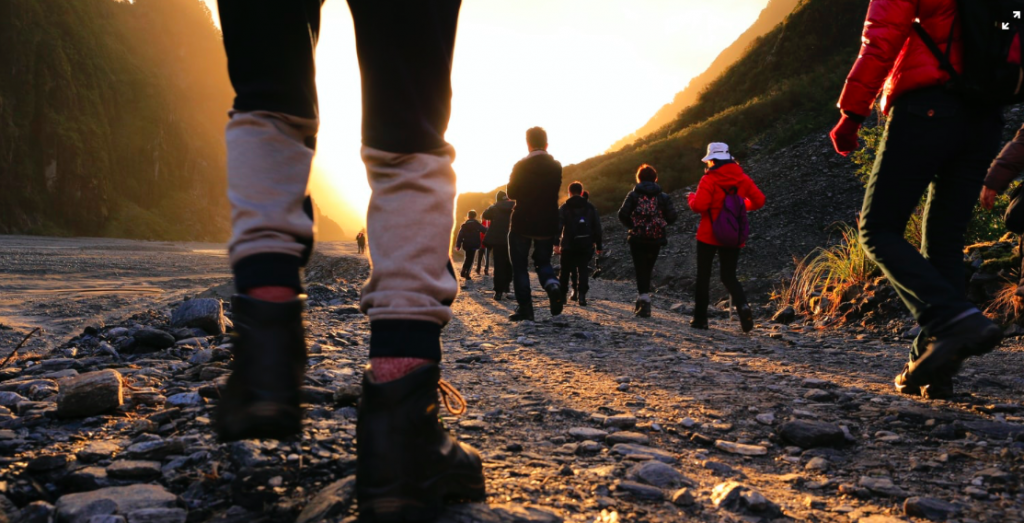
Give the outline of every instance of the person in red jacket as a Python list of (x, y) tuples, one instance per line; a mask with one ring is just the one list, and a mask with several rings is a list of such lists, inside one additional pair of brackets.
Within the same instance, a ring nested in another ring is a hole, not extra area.
[[(898, 392), (946, 398), (953, 393), (952, 380), (964, 358), (993, 350), (1001, 342), (1002, 331), (967, 300), (962, 251), (966, 230), (988, 166), (999, 149), (1002, 125), (1001, 110), (986, 100), (968, 100), (947, 87), (951, 77), (918, 31), (922, 30), (958, 73), (963, 71), (964, 56), (957, 0), (873, 0), (868, 7), (861, 50), (848, 76), (838, 104), (842, 115), (831, 135), (836, 151), (845, 156), (859, 148), (858, 131), (880, 94), (879, 110), (889, 117), (867, 186), (860, 221), (860, 241), (867, 254), (880, 266), (923, 330), (911, 349), (910, 361), (895, 380)], [(903, 236), (909, 218), (927, 193), (920, 253)]]
[(744, 332), (748, 332), (753, 329), (753, 317), (743, 289), (736, 276), (740, 247), (725, 247), (715, 236), (712, 225), (722, 211), (727, 194), (733, 190), (744, 200), (747, 211), (752, 211), (763, 208), (766, 197), (732, 157), (726, 143), (711, 143), (708, 147), (708, 154), (702, 159), (707, 165), (705, 174), (701, 179), (696, 192), (686, 195), (691, 210), (701, 215), (697, 236), (697, 279), (695, 291), (695, 305), (691, 327), (699, 329), (708, 329), (707, 311), (709, 303), (709, 290), (713, 261), (717, 252), (721, 265), (721, 279), (731, 296)]

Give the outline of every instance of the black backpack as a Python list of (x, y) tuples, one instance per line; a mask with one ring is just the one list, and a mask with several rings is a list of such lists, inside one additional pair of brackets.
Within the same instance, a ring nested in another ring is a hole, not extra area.
[(941, 66), (951, 77), (950, 88), (965, 95), (968, 99), (1006, 105), (1024, 101), (1024, 70), (1021, 63), (1024, 59), (1024, 0), (957, 0), (959, 20), (961, 24), (964, 59), (962, 74), (957, 72), (950, 62), (949, 56), (952, 40), (951, 30), (946, 53), (942, 53), (938, 46), (917, 21), (913, 28), (939, 62)]
[(586, 250), (591, 248), (594, 242), (593, 235), (593, 228), (591, 222), (590, 206), (585, 205), (577, 210), (569, 209), (567, 224), (567, 236), (569, 240), (568, 245), (572, 250)]

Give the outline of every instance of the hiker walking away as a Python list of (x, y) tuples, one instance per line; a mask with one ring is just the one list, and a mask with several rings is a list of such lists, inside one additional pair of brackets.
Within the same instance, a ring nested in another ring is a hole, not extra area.
[[(992, 210), (997, 196), (1008, 188), (1011, 182), (1019, 176), (1024, 169), (1024, 125), (1003, 149), (991, 165), (984, 180), (980, 200), (981, 206), (987, 210)], [(1024, 189), (1024, 183), (1016, 187), (1010, 194), (1011, 202), (1005, 216), (1005, 221), (1008, 229), (1019, 235), (1024, 233), (1024, 214), (1021, 201), (1021, 194)], [(1022, 263), (1016, 296), (1024, 297), (1024, 257), (1022, 257)], [(1019, 242), (1019, 247), (1024, 250), (1024, 242)]]
[(573, 182), (568, 188), (570, 198), (559, 208), (560, 226), (560, 244), (555, 247), (555, 252), (561, 256), (560, 284), (562, 289), (568, 289), (570, 272), (575, 272), (579, 278), (577, 300), (580, 306), (587, 306), (586, 296), (589, 289), (589, 263), (595, 253), (595, 247), (598, 254), (602, 251), (602, 232), (599, 214), (595, 207), (582, 197), (583, 185), (579, 182)]
[(485, 246), (493, 253), (494, 265), (493, 283), (494, 299), (500, 302), (504, 294), (509, 294), (512, 280), (512, 268), (509, 256), (509, 245), (508, 240), (511, 216), (515, 203), (509, 199), (505, 191), (498, 191), (496, 195), (496, 202), (484, 211), (482, 217), (490, 223), (483, 241)]
[(689, 208), (701, 216), (697, 234), (697, 278), (695, 288), (695, 305), (691, 327), (698, 329), (708, 329), (709, 288), (714, 258), (717, 253), (720, 261), (721, 280), (729, 292), (744, 332), (750, 332), (754, 326), (752, 312), (736, 273), (741, 248), (745, 246), (749, 233), (747, 211), (754, 211), (764, 206), (765, 196), (732, 157), (727, 144), (717, 142), (709, 144), (707, 154), (702, 160), (706, 165), (705, 175), (701, 178), (696, 192), (687, 194)]
[[(481, 275), (481, 268), (483, 268), (483, 275), (488, 275), (490, 267), (490, 250), (483, 242), (486, 232), (480, 233), (481, 247), (477, 254), (476, 272), (478, 276)], [(485, 219), (480, 222), (486, 230), (490, 225), (490, 221)]]
[[(998, 102), (1005, 99), (997, 89), (979, 88), (994, 72), (1011, 68), (1014, 90), (1020, 71), (1018, 54), (1017, 65), (990, 59), (989, 49), (1011, 49), (1010, 45), (985, 45), (965, 49), (964, 40), (992, 42), (1018, 33), (1000, 30), (992, 11), (994, 2), (959, 2), (955, 0), (874, 0), (869, 4), (860, 53), (849, 74), (839, 102), (842, 117), (831, 133), (836, 151), (845, 156), (859, 148), (858, 130), (881, 92), (879, 110), (889, 116), (866, 189), (860, 221), (860, 241), (868, 256), (879, 265), (923, 330), (911, 349), (910, 360), (894, 381), (898, 392), (937, 398), (953, 395), (952, 378), (965, 358), (993, 351), (1002, 339), (1002, 331), (967, 300), (963, 249), (966, 230), (989, 163), (998, 150), (1003, 126)], [(928, 197), (922, 221), (923, 240), (920, 252), (904, 239), (905, 227), (924, 193)]]
[(638, 296), (633, 314), (640, 317), (650, 317), (652, 308), (650, 293), (653, 270), (661, 249), (667, 244), (666, 228), (677, 220), (678, 215), (668, 195), (664, 193), (657, 183), (657, 171), (651, 165), (643, 164), (638, 168), (635, 188), (628, 194), (618, 212), (619, 221), (628, 229), (627, 239), (635, 268)]
[[(571, 291), (569, 295), (569, 299), (575, 302), (579, 302), (578, 285), (578, 276), (579, 272), (577, 268), (573, 267), (570, 267), (569, 275), (571, 282)], [(583, 190), (581, 195), (584, 200), (589, 202), (589, 191)], [(562, 282), (563, 290), (565, 289), (565, 284)]]
[[(356, 495), (360, 521), (432, 521), (442, 509), (442, 499), (485, 499), (481, 458), (473, 448), (461, 443), (439, 424), (439, 387), (445, 394), (446, 404), (460, 405), (458, 393), (440, 378), (441, 328), (453, 318), (450, 306), (459, 291), (449, 254), (456, 192), (453, 149), (444, 139), (450, 113), (450, 74), (460, 0), (349, 0), (362, 79), (362, 155), (372, 193), (367, 214), (372, 272), (362, 291), (361, 306), (370, 323), (369, 364), (363, 375), (356, 430)], [(304, 204), (319, 122), (313, 57), (319, 30), (321, 0), (219, 0), (219, 11), (230, 76), (236, 95), (226, 130), (228, 187), (234, 229), (228, 252), (238, 293), (232, 300), (234, 327), (232, 372), (216, 406), (214, 426), (221, 441), (261, 438), (286, 439), (302, 436), (301, 389), (305, 380), (306, 353), (300, 269), (308, 259), (313, 243), (312, 207)]]
[(476, 253), (481, 247), (481, 237), (486, 233), (487, 229), (480, 222), (476, 220), (478, 213), (474, 210), (470, 210), (467, 215), (467, 219), (462, 225), (458, 234), (455, 249), (464, 251), (465, 257), (461, 271), (461, 275), (464, 280), (472, 280), (471, 275)]
[(563, 306), (561, 289), (551, 264), (551, 257), (558, 232), (558, 194), (561, 184), (562, 166), (547, 151), (548, 143), (546, 131), (538, 126), (526, 131), (526, 138), (529, 154), (514, 165), (507, 188), (508, 197), (515, 201), (508, 234), (509, 253), (513, 271), (513, 283), (518, 306), (510, 321), (534, 320), (534, 312), (530, 287), (528, 263), (532, 246), (534, 267), (541, 286), (548, 293), (551, 315), (561, 314)]
[(363, 254), (365, 251), (366, 240), (364, 232), (362, 231), (357, 234), (356, 239), (358, 251), (358, 254)]

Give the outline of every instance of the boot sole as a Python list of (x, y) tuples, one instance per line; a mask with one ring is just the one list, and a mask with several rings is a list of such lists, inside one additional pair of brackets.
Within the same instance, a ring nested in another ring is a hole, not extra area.
[(742, 331), (746, 333), (752, 331), (754, 327), (754, 323), (751, 310), (747, 309), (738, 311), (738, 315), (740, 320), (741, 326)]
[(562, 298), (560, 289), (555, 288), (551, 290), (546, 290), (550, 301), (550, 311), (553, 316), (557, 316), (562, 313), (564, 306), (564, 302)]
[[(442, 481), (448, 486), (439, 492), (430, 492), (422, 497), (428, 502), (412, 497), (400, 497), (392, 496), (358, 500), (359, 523), (424, 523), (434, 521), (443, 514), (445, 503), (464, 501), (483, 501), (486, 497), (485, 483), (481, 476), (460, 474), (443, 476), (427, 483), (435, 485)], [(425, 493), (437, 487), (429, 486), (422, 489)], [(396, 488), (388, 488), (383, 490), (392, 491)]]
[(940, 341), (935, 343), (912, 367), (907, 377), (907, 385), (922, 388), (927, 385), (931, 379), (944, 369), (956, 368), (950, 375), (955, 375), (959, 370), (960, 363), (968, 357), (982, 355), (992, 351), (998, 346), (1002, 339), (1002, 333), (998, 326), (992, 325), (981, 332), (977, 339), (966, 343), (959, 340)]

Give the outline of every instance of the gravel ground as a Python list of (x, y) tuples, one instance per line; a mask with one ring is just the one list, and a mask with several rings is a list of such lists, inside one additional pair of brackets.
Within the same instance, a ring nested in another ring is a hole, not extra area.
[[(898, 338), (878, 339), (856, 329), (840, 331), (762, 323), (748, 336), (721, 312), (706, 332), (687, 328), (686, 304), (667, 292), (657, 295), (652, 319), (633, 319), (631, 283), (596, 281), (587, 308), (572, 306), (553, 319), (538, 302), (538, 322), (513, 325), (506, 320), (513, 302), (491, 300), (487, 277), (468, 284), (455, 304), (456, 320), (444, 330), (446, 376), (470, 402), (462, 418), (445, 417), (445, 424), (484, 453), (488, 503), (453, 506), (443, 520), (457, 522), (865, 521), (1021, 521), (1024, 516), (1024, 416), (1023, 349), (1016, 340), (964, 367), (953, 401), (931, 401), (894, 394), (890, 381), (903, 365), (907, 341)], [(223, 445), (214, 442), (208, 420), (227, 372), (229, 336), (171, 325), (173, 314), (185, 298), (218, 298), (230, 292), (221, 247), (98, 240), (2, 238), (0, 247), (0, 358), (37, 325), (44, 329), (0, 374), (0, 512), (12, 521), (117, 522), (348, 521), (358, 513), (352, 501), (355, 415), (360, 370), (366, 363), (367, 321), (355, 308), (366, 261), (347, 254), (347, 245), (327, 246), (310, 271), (308, 417), (303, 439), (289, 442), (252, 441)], [(67, 399), (88, 372), (119, 373), (124, 404), (98, 413), (71, 415)], [(119, 287), (121, 291), (80, 292), (85, 288)]]

